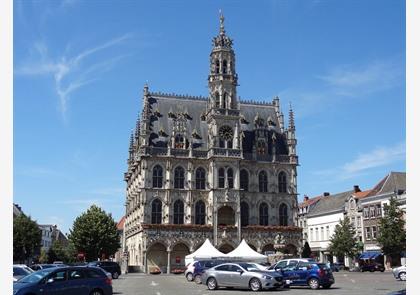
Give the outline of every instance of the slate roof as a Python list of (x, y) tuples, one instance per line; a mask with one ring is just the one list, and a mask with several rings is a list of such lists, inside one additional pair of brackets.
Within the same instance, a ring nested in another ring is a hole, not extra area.
[(401, 193), (406, 191), (406, 173), (404, 172), (391, 172), (386, 176), (374, 187), (369, 195), (370, 196), (396, 192)]
[(339, 210), (344, 210), (345, 201), (355, 192), (353, 190), (349, 190), (351, 191), (348, 191), (332, 195), (323, 197), (317, 202), (308, 214), (307, 217), (309, 217), (323, 214), (336, 211)]
[(321, 196), (313, 197), (314, 198), (309, 198), (309, 199), (298, 204), (298, 207), (301, 208), (312, 205), (313, 204), (320, 200), (323, 196), (322, 194)]
[[(195, 130), (199, 137), (195, 139), (191, 139), (193, 144), (193, 149), (203, 150), (207, 150), (207, 146), (208, 123), (201, 117), (206, 113), (208, 97), (198, 97), (170, 94), (164, 94), (151, 92), (148, 99), (150, 114), (150, 132), (149, 145), (156, 147), (166, 147), (172, 133), (174, 121), (169, 114), (183, 114), (186, 119), (186, 134), (188, 139)], [(239, 132), (242, 130), (244, 134), (243, 147), (244, 153), (251, 153), (255, 140), (255, 129), (254, 120), (257, 115), (264, 120), (266, 125), (269, 118), (274, 122), (274, 126), (268, 126), (268, 153), (271, 154), (272, 146), (272, 137), (274, 132), (276, 137), (276, 153), (282, 155), (288, 155), (288, 150), (285, 135), (281, 133), (279, 120), (276, 111), (279, 111), (273, 103), (254, 103), (241, 101), (239, 105), (240, 110), (240, 114), (243, 118), (242, 122), (239, 127)]]

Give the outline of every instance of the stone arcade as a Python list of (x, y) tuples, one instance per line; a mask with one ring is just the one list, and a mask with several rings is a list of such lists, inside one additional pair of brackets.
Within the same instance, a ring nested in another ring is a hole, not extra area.
[(195, 251), (208, 237), (220, 251), (227, 253), (234, 249), (243, 239), (258, 252), (274, 251), (275, 246), (282, 246), (281, 252), (297, 254), (301, 247), (301, 229), (296, 226), (297, 192), (297, 164), (295, 129), (293, 111), (289, 110), (289, 121), (286, 129), (278, 97), (274, 98), (271, 103), (239, 100), (237, 94), (238, 76), (235, 70), (235, 57), (232, 40), (225, 33), (223, 15), (220, 16), (220, 32), (213, 40), (213, 46), (210, 56), (210, 73), (208, 77), (209, 97), (199, 97), (151, 92), (146, 84), (143, 91), (143, 109), (130, 140), (128, 166), (124, 179), (127, 183), (126, 196), (126, 220), (124, 228), (124, 249), (127, 254), (127, 262), (130, 270), (148, 272), (157, 267), (166, 273), (183, 266), (185, 256)]

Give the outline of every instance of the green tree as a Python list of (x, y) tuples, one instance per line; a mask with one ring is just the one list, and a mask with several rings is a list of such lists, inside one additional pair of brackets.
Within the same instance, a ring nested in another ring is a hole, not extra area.
[(49, 250), (48, 255), (48, 259), (50, 263), (54, 262), (55, 261), (59, 261), (68, 262), (69, 259), (68, 258), (67, 254), (66, 247), (63, 243), (63, 242), (59, 240), (55, 240)]
[(389, 205), (384, 204), (384, 217), (380, 218), (379, 225), (379, 231), (377, 241), (381, 247), (384, 254), (390, 256), (392, 260), (392, 265), (396, 263), (399, 258), (400, 252), (406, 250), (406, 236), (405, 221), (403, 217), (404, 212), (398, 207), (398, 203), (395, 197), (391, 197)]
[(86, 212), (77, 217), (70, 232), (69, 239), (73, 244), (76, 250), (79, 252), (85, 253), (85, 256), (88, 261), (95, 260), (103, 256), (108, 257), (116, 252), (120, 246), (119, 237), (116, 225), (116, 223), (110, 214), (108, 214), (100, 208), (93, 204)]
[(334, 255), (340, 257), (347, 256), (352, 258), (356, 256), (358, 252), (357, 244), (358, 245), (355, 235), (356, 235), (355, 231), (350, 222), (350, 219), (346, 216), (344, 219), (340, 220), (338, 225), (336, 226), (335, 231), (333, 235), (330, 240), (329, 251)]
[(33, 256), (33, 254), (39, 251), (41, 243), (41, 239), (42, 235), (40, 230), (36, 222), (29, 217), (22, 214), (14, 218), (13, 223), (13, 261), (23, 262), (27, 259)]
[(39, 263), (48, 263), (48, 253), (44, 250), (46, 249), (41, 249), (39, 259)]
[(311, 257), (311, 253), (312, 253), (311, 249), (308, 243), (309, 242), (305, 242), (304, 246), (302, 250), (302, 258), (309, 258)]

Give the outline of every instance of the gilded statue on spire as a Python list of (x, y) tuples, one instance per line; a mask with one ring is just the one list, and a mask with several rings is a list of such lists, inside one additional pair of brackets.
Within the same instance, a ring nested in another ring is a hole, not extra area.
[(220, 34), (224, 34), (225, 33), (224, 26), (224, 17), (221, 9), (219, 10), (220, 18)]

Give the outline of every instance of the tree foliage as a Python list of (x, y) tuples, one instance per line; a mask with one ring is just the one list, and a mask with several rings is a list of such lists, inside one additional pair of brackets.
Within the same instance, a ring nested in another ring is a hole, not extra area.
[(356, 233), (350, 222), (350, 220), (347, 216), (339, 222), (339, 223), (336, 227), (333, 235), (330, 240), (329, 251), (334, 255), (340, 257), (347, 256), (352, 258), (356, 256), (358, 252)]
[(66, 246), (63, 242), (59, 240), (55, 240), (50, 248), (48, 252), (48, 259), (50, 263), (54, 262), (55, 261), (59, 261), (68, 262), (69, 260), (67, 255)]
[(384, 217), (381, 218), (379, 222), (379, 231), (377, 241), (381, 246), (383, 253), (392, 257), (399, 256), (400, 252), (406, 250), (406, 235), (405, 222), (403, 218), (404, 212), (398, 207), (398, 203), (395, 197), (391, 197), (389, 205), (384, 204)]
[(13, 223), (13, 260), (16, 261), (22, 262), (31, 257), (32, 257), (35, 252), (39, 251), (41, 243), (42, 234), (36, 222), (29, 217), (23, 214), (22, 214), (14, 218)]
[(302, 257), (305, 258), (309, 258), (311, 257), (311, 253), (312, 253), (311, 249), (307, 241), (306, 241), (302, 250)]
[(96, 205), (92, 205), (86, 212), (77, 217), (70, 232), (69, 239), (73, 244), (78, 253), (84, 253), (86, 258), (88, 261), (95, 260), (103, 256), (108, 257), (116, 252), (120, 246), (119, 236), (115, 222), (110, 214), (108, 214)]

